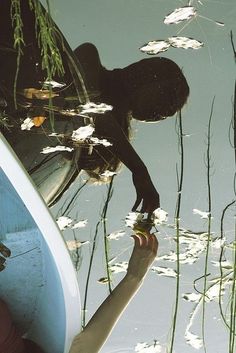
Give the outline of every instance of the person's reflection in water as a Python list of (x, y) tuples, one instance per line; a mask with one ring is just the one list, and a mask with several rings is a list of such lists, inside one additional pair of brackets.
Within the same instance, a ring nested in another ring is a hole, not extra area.
[[(99, 91), (100, 95), (99, 100), (113, 106), (112, 112), (95, 118), (95, 132), (100, 136), (105, 137), (114, 144), (111, 148), (100, 146), (95, 148), (90, 156), (86, 153), (82, 154), (79, 160), (79, 166), (87, 171), (91, 176), (99, 180), (101, 175), (106, 169), (113, 170), (117, 170), (120, 160), (129, 168), (133, 176), (133, 182), (136, 189), (137, 199), (133, 207), (135, 211), (142, 201), (141, 212), (151, 212), (159, 206), (159, 196), (152, 182), (146, 167), (129, 142), (130, 119), (134, 118), (141, 121), (148, 122), (157, 122), (173, 115), (183, 107), (187, 100), (189, 93), (189, 88), (186, 80), (180, 68), (170, 59), (159, 57), (144, 59), (121, 69), (107, 70), (101, 65), (99, 55), (95, 46), (89, 43), (86, 43), (76, 48), (75, 53), (82, 66), (88, 89), (92, 91)], [(157, 148), (158, 141), (154, 141), (153, 144)]]
[[(118, 168), (121, 161), (129, 168), (132, 174), (137, 197), (133, 210), (141, 206), (140, 211), (150, 213), (160, 205), (159, 195), (155, 188), (145, 165), (129, 142), (130, 117), (140, 120), (151, 122), (159, 121), (174, 114), (184, 106), (189, 93), (189, 87), (181, 70), (174, 62), (168, 59), (157, 57), (142, 60), (122, 69), (106, 70), (101, 64), (97, 50), (92, 44), (86, 43), (76, 49), (74, 54), (62, 34), (56, 26), (55, 37), (58, 48), (61, 54), (66, 73), (62, 77), (54, 75), (53, 80), (65, 82), (65, 88), (52, 90), (51, 105), (54, 111), (53, 132), (57, 134), (57, 138), (51, 136), (52, 128), (49, 117), (50, 103), (48, 97), (51, 93), (44, 88), (43, 84), (47, 78), (47, 72), (41, 68), (41, 49), (38, 45), (38, 33), (35, 33), (35, 15), (29, 7), (28, 1), (20, 1), (25, 45), (22, 49), (23, 53), (21, 57), (16, 89), (18, 105), (16, 110), (13, 98), (17, 56), (14, 47), (14, 39), (10, 8), (11, 0), (1, 0), (0, 5), (1, 14), (0, 31), (5, 35), (0, 38), (0, 70), (1, 108), (2, 114), (7, 116), (7, 126), (1, 125), (1, 129), (34, 181), (40, 192), (49, 206), (58, 200), (68, 188), (82, 169), (87, 171), (91, 178), (96, 178), (106, 170), (114, 171)], [(86, 123), (83, 117), (78, 114), (74, 117), (70, 115), (71, 111), (82, 104), (81, 100), (83, 95), (78, 92), (82, 87), (80, 77), (76, 74), (82, 70), (85, 84), (91, 101), (107, 103), (113, 106), (113, 110), (104, 114), (90, 114), (94, 120), (95, 128), (94, 137), (105, 138), (113, 144), (107, 147), (98, 145), (94, 146), (92, 155), (88, 154), (88, 145), (85, 149), (78, 143), (72, 141), (71, 136), (73, 130)], [(72, 152), (56, 152), (46, 156), (41, 153), (43, 147), (59, 145), (75, 148)], [(34, 122), (30, 130), (21, 131), (21, 124), (27, 116)]]

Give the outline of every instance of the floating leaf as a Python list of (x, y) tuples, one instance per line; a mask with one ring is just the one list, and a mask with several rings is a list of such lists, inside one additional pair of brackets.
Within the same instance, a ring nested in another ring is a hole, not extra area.
[(60, 145), (53, 147), (46, 146), (48, 147), (43, 148), (43, 150), (39, 153), (46, 154), (58, 152), (62, 152), (64, 151), (68, 152), (72, 152), (74, 149), (75, 148), (70, 148), (66, 146)]
[(193, 209), (193, 214), (197, 214), (201, 216), (202, 219), (208, 219), (210, 215), (210, 213), (209, 212), (205, 212), (197, 209)]
[(168, 39), (171, 46), (176, 48), (191, 49), (200, 49), (204, 44), (204, 43), (194, 39), (186, 37), (174, 36), (175, 37), (171, 37)]
[(71, 218), (64, 216), (62, 216), (58, 218), (57, 221), (56, 221), (60, 230), (63, 230), (71, 226), (73, 221)]
[(84, 220), (82, 220), (74, 224), (71, 228), (74, 229), (82, 228), (86, 227), (87, 223), (88, 225), (88, 220), (86, 219)]
[(34, 122), (33, 119), (29, 118), (26, 118), (21, 125), (21, 130), (29, 130), (34, 126)]
[(36, 117), (33, 117), (32, 120), (33, 120), (34, 126), (39, 127), (43, 124), (46, 119), (46, 117), (44, 116), (40, 116)]
[(82, 245), (83, 244), (79, 241), (75, 240), (70, 240), (66, 241), (67, 246), (70, 251), (73, 251), (79, 249)]
[(149, 42), (140, 48), (140, 52), (141, 51), (150, 55), (154, 55), (159, 53), (162, 52), (166, 51), (170, 47), (170, 43), (168, 41), (162, 40), (155, 40)]
[(108, 278), (107, 277), (103, 277), (101, 278), (96, 282), (103, 284), (105, 284), (109, 282)]
[(184, 293), (186, 294), (182, 294), (182, 298), (187, 301), (192, 302), (196, 302), (197, 304), (202, 297), (202, 295), (198, 293)]
[(114, 108), (112, 106), (104, 103), (97, 104), (92, 102), (90, 102), (83, 105), (80, 105), (79, 107), (81, 110), (81, 114), (95, 113), (96, 114), (103, 114), (108, 111), (110, 111)]
[(149, 344), (145, 342), (141, 342), (136, 344), (135, 348), (135, 352), (140, 353), (161, 353), (162, 351), (162, 347), (158, 341), (154, 341), (154, 343), (153, 344)]
[(53, 92), (50, 90), (39, 89), (33, 88), (26, 88), (21, 92), (24, 96), (25, 98), (30, 99), (37, 99), (42, 100), (49, 99), (60, 95), (56, 94), (58, 93)]
[(43, 82), (43, 86), (48, 86), (52, 88), (61, 88), (67, 85), (64, 83), (60, 83), (53, 80), (45, 80), (47, 81)]
[(212, 265), (216, 267), (220, 267), (228, 270), (232, 270), (233, 269), (233, 265), (230, 261), (226, 260), (222, 260), (224, 261), (211, 261)]
[(113, 273), (117, 273), (126, 272), (128, 267), (128, 262), (124, 261), (122, 262), (120, 262), (113, 265), (109, 266), (110, 271)]
[(105, 147), (112, 146), (112, 142), (111, 144), (107, 139), (100, 139), (96, 137), (92, 137), (88, 139), (92, 142), (92, 143), (96, 145), (101, 144), (105, 146)]
[(152, 216), (153, 223), (156, 225), (161, 224), (164, 222), (166, 222), (168, 218), (168, 213), (160, 208), (158, 208), (154, 210)]
[(111, 233), (107, 236), (109, 240), (117, 240), (125, 235), (125, 232), (121, 230), (114, 232)]
[(95, 129), (90, 123), (89, 125), (83, 126), (79, 128), (76, 130), (74, 130), (71, 137), (73, 141), (83, 141), (92, 135)]
[(186, 342), (194, 348), (196, 349), (200, 349), (203, 345), (203, 343), (202, 339), (198, 336), (194, 334), (189, 331), (187, 331), (186, 330), (185, 335)]
[(144, 217), (142, 213), (138, 212), (130, 212), (126, 217), (125, 221), (126, 225), (127, 226), (133, 228), (138, 222), (142, 221)]
[(161, 276), (176, 278), (177, 276), (177, 272), (171, 268), (155, 266), (154, 266), (150, 269), (158, 275)]
[(117, 174), (117, 173), (112, 171), (106, 170), (101, 174), (100, 175), (100, 176), (108, 178), (113, 176)]
[(177, 24), (180, 22), (191, 19), (192, 17), (196, 16), (197, 12), (195, 8), (191, 6), (183, 6), (185, 7), (178, 8), (176, 9), (165, 17), (164, 22), (166, 24)]

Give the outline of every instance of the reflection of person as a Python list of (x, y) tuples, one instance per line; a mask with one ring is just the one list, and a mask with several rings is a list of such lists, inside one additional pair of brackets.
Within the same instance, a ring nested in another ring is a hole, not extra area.
[[(69, 353), (94, 353), (98, 352), (108, 337), (117, 321), (124, 310), (141, 285), (147, 272), (154, 260), (157, 254), (158, 242), (155, 236), (145, 232), (142, 234), (137, 234), (133, 236), (135, 242), (133, 252), (129, 261), (127, 272), (125, 276), (113, 291), (101, 305), (86, 326), (83, 331), (74, 338)], [(5, 303), (0, 300), (0, 353), (43, 353), (39, 347), (31, 341), (22, 339), (19, 333), (14, 326), (8, 309)]]
[(113, 112), (95, 117), (95, 132), (100, 136), (107, 138), (114, 144), (110, 147), (97, 146), (92, 155), (86, 154), (83, 162), (83, 153), (78, 163), (81, 167), (87, 171), (91, 170), (90, 175), (97, 177), (107, 169), (111, 170), (116, 169), (120, 160), (129, 168), (132, 173), (134, 185), (136, 189), (137, 198), (133, 208), (134, 211), (142, 202), (141, 212), (150, 212), (159, 207), (159, 196), (152, 182), (146, 167), (141, 159), (132, 147), (128, 140), (129, 136), (130, 122), (131, 117), (146, 122), (156, 122), (173, 115), (182, 108), (186, 101), (189, 93), (189, 88), (186, 80), (180, 68), (170, 59), (157, 57), (149, 59), (145, 59), (130, 65), (122, 69), (107, 70), (101, 64), (97, 49), (90, 43), (85, 43), (76, 49), (75, 53), (83, 69), (84, 76), (89, 91), (97, 91), (101, 93), (98, 99), (113, 106)]
[[(11, 0), (1, 0), (0, 8), (3, 19), (0, 23), (0, 32), (5, 34), (0, 40), (0, 90), (2, 97), (2, 108), (7, 119), (2, 129), (4, 134), (31, 175), (49, 206), (59, 198), (75, 179), (81, 169), (86, 170), (91, 177), (97, 177), (107, 169), (115, 171), (121, 161), (129, 168), (132, 174), (137, 196), (133, 209), (137, 209), (141, 203), (141, 211), (150, 213), (159, 206), (159, 195), (154, 186), (145, 165), (129, 142), (129, 121), (131, 117), (139, 120), (152, 122), (161, 120), (168, 116), (174, 115), (186, 102), (189, 92), (189, 88), (181, 69), (172, 61), (165, 58), (157, 58), (145, 59), (121, 69), (107, 70), (101, 65), (98, 53), (95, 47), (91, 44), (86, 43), (76, 49), (74, 54), (65, 39), (51, 19), (55, 33), (54, 38), (61, 54), (65, 72), (61, 77), (55, 74), (54, 80), (65, 83), (64, 88), (54, 88), (52, 93), (44, 89), (42, 85), (49, 73), (38, 64), (42, 62), (41, 52), (38, 42), (38, 32), (35, 34), (35, 15), (29, 7), (28, 1), (20, 1), (22, 14), (24, 43), (17, 79), (17, 97), (18, 103), (17, 110), (14, 104), (13, 93), (17, 61), (10, 10)], [(83, 118), (79, 114), (73, 119), (68, 112), (81, 104), (83, 85), (78, 74), (81, 70), (90, 99), (96, 103), (103, 102), (113, 105), (113, 110), (104, 114), (91, 114), (95, 122), (95, 131), (94, 136), (108, 139), (113, 145), (108, 147), (100, 146), (94, 146), (92, 155), (88, 153), (88, 148), (82, 148), (69, 138), (73, 130), (84, 124)], [(74, 148), (73, 152), (56, 152), (45, 156), (40, 153), (43, 147), (59, 144)], [(25, 116), (32, 119), (33, 125), (29, 131), (21, 131), (21, 124)], [(48, 111), (54, 108), (53, 132), (59, 133), (60, 137), (51, 137), (51, 119)], [(48, 97), (51, 93), (51, 108)]]

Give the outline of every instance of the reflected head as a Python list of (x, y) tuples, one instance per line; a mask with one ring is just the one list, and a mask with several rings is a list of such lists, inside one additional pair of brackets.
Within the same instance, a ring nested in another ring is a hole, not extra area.
[(123, 80), (125, 87), (125, 93), (127, 94), (128, 104), (134, 118), (143, 121), (152, 122), (161, 120), (166, 117), (174, 115), (177, 111), (181, 109), (186, 102), (189, 94), (189, 87), (185, 78), (181, 70), (176, 63), (169, 59), (160, 57), (154, 57), (156, 58), (145, 59), (131, 65), (123, 69)]

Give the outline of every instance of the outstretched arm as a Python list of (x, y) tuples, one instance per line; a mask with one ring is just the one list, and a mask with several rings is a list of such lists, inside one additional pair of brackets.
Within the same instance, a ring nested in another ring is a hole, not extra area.
[(109, 140), (113, 145), (110, 147), (106, 147), (108, 148), (129, 168), (132, 173), (134, 186), (135, 186), (137, 196), (136, 201), (133, 207), (133, 212), (142, 204), (141, 208), (141, 212), (146, 212), (151, 213), (160, 206), (159, 195), (154, 186), (151, 179), (147, 169), (145, 165), (137, 153), (132, 146), (116, 120), (110, 112), (105, 114), (97, 117), (95, 123), (95, 131), (99, 136), (103, 136)]
[(148, 270), (156, 257), (158, 245), (155, 235), (151, 235), (146, 232), (142, 235), (135, 235), (133, 236), (135, 243), (132, 255), (130, 259), (126, 276), (123, 279), (114, 290), (101, 305), (83, 331), (75, 337), (69, 353), (97, 353), (105, 342), (117, 321), (143, 282), (143, 280)]

